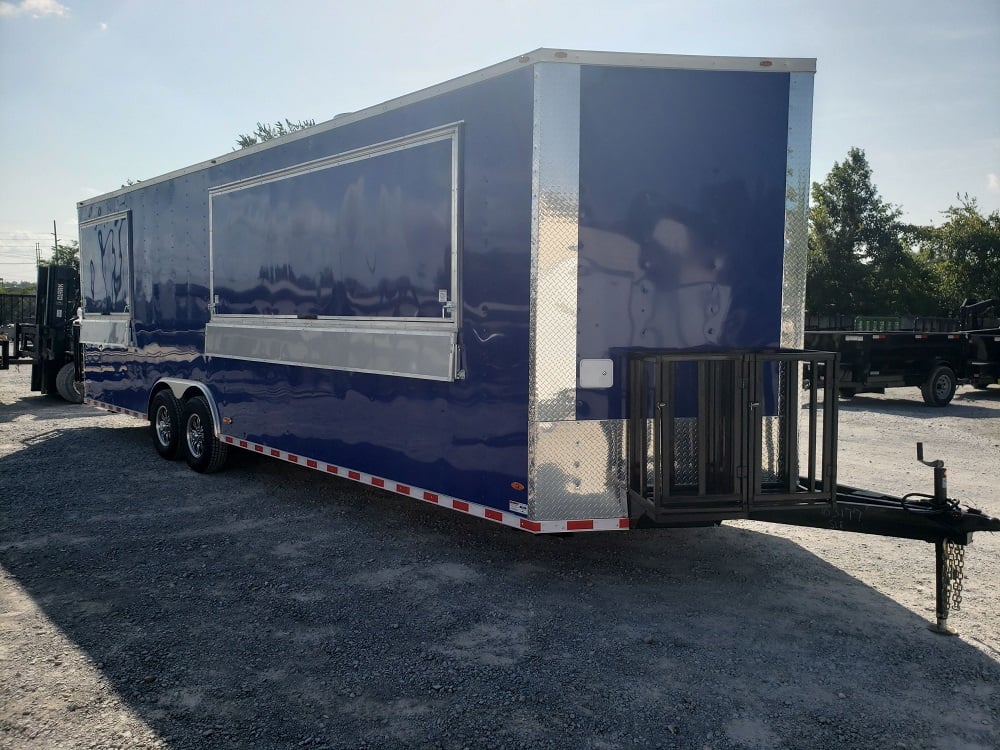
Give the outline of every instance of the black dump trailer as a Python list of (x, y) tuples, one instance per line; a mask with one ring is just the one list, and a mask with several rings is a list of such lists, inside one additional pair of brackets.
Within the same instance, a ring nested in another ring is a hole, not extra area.
[(969, 367), (972, 374), (970, 384), (978, 389), (984, 389), (993, 384), (1000, 383), (1000, 327), (968, 332), (970, 360)]
[(39, 266), (35, 306), (34, 323), (16, 323), (13, 356), (17, 358), (26, 357), (31, 359), (30, 390), (46, 394), (57, 394), (71, 403), (83, 403), (83, 390), (79, 338), (78, 310), (80, 303), (79, 273), (73, 266)]
[[(836, 373), (836, 387), (841, 398), (850, 398), (861, 392), (882, 392), (891, 387), (919, 387), (925, 404), (941, 407), (950, 403), (959, 385), (971, 385), (977, 388), (985, 388), (1000, 381), (1000, 327), (997, 320), (984, 317), (983, 313), (995, 305), (997, 300), (991, 299), (980, 302), (966, 302), (957, 319), (927, 318), (855, 318), (836, 316), (824, 319), (815, 317), (808, 321), (805, 336), (805, 348), (839, 353), (839, 362)], [(826, 372), (819, 367), (818, 382), (825, 383)], [(827, 330), (822, 327), (832, 323), (837, 330)], [(811, 372), (806, 372), (806, 383), (811, 377)]]

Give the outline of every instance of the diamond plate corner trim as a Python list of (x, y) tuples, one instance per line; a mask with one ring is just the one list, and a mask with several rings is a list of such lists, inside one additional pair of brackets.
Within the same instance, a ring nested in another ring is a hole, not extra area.
[(534, 71), (534, 93), (530, 318), (529, 422), (575, 420), (576, 408), (577, 270), (578, 252), (580, 105), (580, 69), (578, 65), (556, 64), (536, 64)]
[(810, 184), (810, 162), (814, 76), (810, 73), (791, 73), (789, 83), (789, 105), (786, 173), (786, 190), (780, 345), (785, 348), (801, 349), (804, 342), (804, 325), (808, 248), (808, 211)]
[(619, 518), (627, 515), (626, 492), (625, 420), (571, 422), (565, 421), (541, 422), (529, 424), (529, 518), (534, 521), (567, 520), (586, 518)]

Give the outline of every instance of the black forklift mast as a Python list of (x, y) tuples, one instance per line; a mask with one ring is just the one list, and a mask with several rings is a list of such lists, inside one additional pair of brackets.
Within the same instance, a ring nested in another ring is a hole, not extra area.
[(73, 403), (81, 403), (83, 399), (81, 358), (77, 314), (80, 302), (79, 274), (76, 268), (69, 266), (39, 266), (36, 292), (34, 323), (20, 323), (15, 327), (14, 358), (31, 357), (30, 389), (45, 394), (56, 394)]
[[(822, 366), (836, 370), (838, 354), (814, 351), (778, 350), (736, 353), (644, 353), (631, 358), (628, 452), (629, 511), (635, 526), (679, 526), (704, 525), (737, 518), (927, 541), (935, 544), (937, 591), (935, 633), (955, 633), (948, 623), (949, 612), (960, 605), (965, 547), (977, 531), (1000, 531), (1000, 519), (966, 507), (947, 496), (947, 472), (942, 460), (924, 461), (922, 443), (917, 446), (917, 459), (934, 470), (933, 494), (911, 493), (898, 497), (837, 483), (837, 398), (833, 379), (820, 384), (814, 377), (800, 396), (801, 370)], [(804, 451), (798, 450), (801, 431)]]

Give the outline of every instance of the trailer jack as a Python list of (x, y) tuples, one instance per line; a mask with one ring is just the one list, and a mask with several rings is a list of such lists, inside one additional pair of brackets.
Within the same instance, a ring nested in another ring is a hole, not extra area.
[[(940, 538), (935, 541), (936, 613), (936, 621), (928, 626), (932, 631), (944, 635), (956, 635), (957, 631), (947, 623), (950, 610), (960, 610), (963, 580), (964, 558), (965, 548), (944, 538)], [(924, 459), (922, 442), (917, 442), (917, 461), (934, 469), (934, 491), (931, 500), (932, 506), (943, 511), (949, 508), (950, 502), (947, 496), (947, 471), (941, 459), (929, 461)], [(905, 500), (913, 495), (903, 497)]]
[(965, 546), (971, 543), (974, 531), (1000, 531), (1000, 518), (991, 517), (976, 509), (961, 507), (957, 501), (947, 497), (947, 472), (942, 460), (924, 461), (922, 443), (917, 443), (917, 459), (934, 470), (934, 494), (911, 493), (899, 498), (837, 484), (835, 502), (824, 507), (778, 508), (751, 512), (749, 518), (756, 520), (922, 540), (935, 543), (936, 620), (928, 626), (934, 632), (945, 635), (954, 635), (957, 631), (947, 623), (950, 612), (960, 608), (962, 591)]

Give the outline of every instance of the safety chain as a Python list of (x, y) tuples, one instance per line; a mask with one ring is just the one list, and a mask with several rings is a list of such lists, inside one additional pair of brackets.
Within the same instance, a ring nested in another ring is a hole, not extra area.
[(956, 611), (960, 610), (964, 577), (964, 562), (965, 550), (964, 545), (959, 545), (945, 539), (944, 544), (944, 566), (946, 593), (946, 598), (950, 609)]

